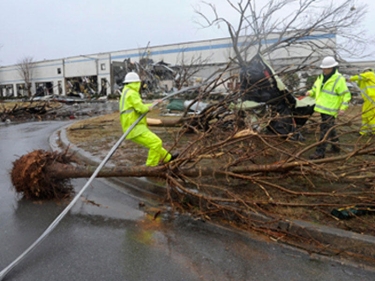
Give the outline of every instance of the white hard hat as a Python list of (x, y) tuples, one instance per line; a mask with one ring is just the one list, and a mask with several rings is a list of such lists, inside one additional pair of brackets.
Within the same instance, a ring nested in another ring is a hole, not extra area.
[(124, 79), (123, 83), (140, 82), (141, 82), (140, 78), (138, 74), (134, 72), (130, 72), (128, 73), (127, 73)]
[(333, 57), (329, 56), (325, 57), (322, 61), (322, 64), (321, 62), (320, 68), (332, 68), (338, 65), (338, 63)]
[(366, 72), (369, 71), (374, 72), (374, 69), (370, 67), (367, 67), (363, 69), (362, 72)]

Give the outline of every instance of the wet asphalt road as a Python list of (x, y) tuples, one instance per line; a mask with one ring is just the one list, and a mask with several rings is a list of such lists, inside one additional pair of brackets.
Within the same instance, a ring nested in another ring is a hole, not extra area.
[[(161, 217), (156, 220), (147, 216), (138, 206), (140, 199), (130, 195), (127, 191), (101, 179), (94, 181), (69, 213), (46, 239), (6, 276), (3, 280), (62, 280), (175, 280), (351, 280), (375, 280), (375, 272), (325, 259), (311, 257), (305, 253), (254, 237), (242, 235), (217, 228), (203, 222), (182, 218), (171, 221)], [(9, 174), (13, 161), (22, 155), (37, 149), (49, 149), (48, 139), (51, 133), (68, 122), (40, 122), (6, 126), (0, 124), (0, 270), (6, 267), (36, 240), (66, 206), (60, 202), (33, 202), (19, 198), (12, 189)], [(78, 190), (86, 183), (85, 179), (72, 181)]]

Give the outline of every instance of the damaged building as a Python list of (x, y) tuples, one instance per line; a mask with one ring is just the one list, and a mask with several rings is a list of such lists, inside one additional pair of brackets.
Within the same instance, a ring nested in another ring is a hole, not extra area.
[[(118, 93), (122, 86), (122, 81), (126, 73), (133, 70), (137, 71), (145, 82), (149, 91), (161, 90), (166, 92), (171, 91), (173, 87), (185, 86), (186, 82), (179, 71), (183, 65), (192, 65), (198, 69), (190, 80), (194, 78), (198, 81), (202, 78), (207, 77), (216, 70), (228, 63), (230, 57), (233, 57), (232, 42), (230, 38), (217, 39), (157, 46), (103, 53), (86, 55), (80, 55), (71, 57), (33, 62), (32, 67), (32, 74), (29, 87), (31, 91), (25, 88), (25, 80), (21, 76), (17, 65), (4, 66), (0, 67), (0, 97), (20, 97), (27, 96), (29, 91), (33, 95), (54, 95), (59, 96), (76, 95), (82, 97), (88, 97), (94, 95), (106, 96), (110, 94)], [(308, 51), (298, 46), (279, 51), (271, 57), (267, 58), (277, 70), (277, 63), (282, 66), (306, 56)], [(336, 46), (336, 34), (328, 32), (314, 32), (307, 40), (313, 40), (316, 45), (327, 45)], [(226, 87), (233, 88), (238, 81), (228, 81)], [(311, 61), (321, 58), (322, 54), (316, 53), (316, 57), (311, 57)], [(264, 42), (271, 45), (274, 39), (270, 36), (269, 42)]]

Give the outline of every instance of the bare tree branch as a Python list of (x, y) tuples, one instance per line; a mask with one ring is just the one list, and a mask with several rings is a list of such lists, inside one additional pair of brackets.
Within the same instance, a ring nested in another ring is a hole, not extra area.
[[(333, 51), (335, 55), (342, 57), (364, 57), (363, 51), (369, 41), (360, 25), (366, 14), (366, 5), (355, 6), (355, 0), (335, 1), (307, 0), (296, 1), (292, 0), (269, 1), (265, 4), (258, 1), (242, 1), (236, 2), (227, 0), (228, 7), (238, 14), (238, 22), (236, 26), (224, 17), (220, 16), (214, 4), (207, 2), (201, 3), (210, 9), (213, 14), (207, 15), (201, 10), (196, 9), (196, 13), (203, 19), (201, 26), (206, 28), (223, 25), (227, 27), (230, 36), (232, 40), (234, 53), (236, 54), (235, 61), (242, 67), (252, 54), (259, 53), (263, 55), (268, 55), (280, 50), (286, 50), (292, 46), (308, 50), (311, 54), (317, 51)], [(335, 38), (324, 38), (325, 41), (313, 42), (313, 33), (319, 31), (325, 32), (330, 31), (336, 34), (341, 43), (336, 45)], [(272, 42), (267, 44), (264, 42)]]
[(33, 78), (34, 66), (35, 63), (34, 62), (32, 57), (25, 57), (19, 61), (16, 66), (17, 66), (17, 69), (20, 76), (23, 80), (25, 85), (26, 90), (27, 88), (28, 97), (30, 97), (32, 96), (31, 89), (31, 82)]

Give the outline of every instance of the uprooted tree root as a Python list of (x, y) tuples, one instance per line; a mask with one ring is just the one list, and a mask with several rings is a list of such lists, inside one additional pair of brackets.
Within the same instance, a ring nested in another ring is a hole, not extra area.
[(62, 153), (53, 152), (49, 152), (42, 150), (36, 150), (28, 154), (21, 156), (20, 158), (13, 162), (13, 168), (11, 172), (11, 178), (15, 191), (28, 199), (61, 199), (69, 197), (73, 194), (73, 189), (69, 179), (56, 179), (44, 169), (55, 162), (64, 163), (70, 163), (70, 158), (66, 152)]

